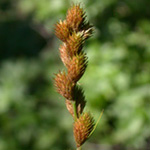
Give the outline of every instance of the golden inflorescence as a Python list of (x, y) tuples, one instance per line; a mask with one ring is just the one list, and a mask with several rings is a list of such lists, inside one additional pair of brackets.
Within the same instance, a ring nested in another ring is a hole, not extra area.
[(80, 4), (75, 4), (77, 5), (74, 5), (69, 9), (67, 13), (66, 20), (60, 20), (55, 26), (55, 33), (58, 38), (63, 42), (59, 49), (60, 53), (60, 56), (63, 63), (67, 69), (67, 72), (63, 71), (56, 74), (54, 81), (55, 81), (55, 86), (58, 93), (62, 95), (66, 99), (65, 103), (68, 110), (72, 116), (74, 120), (74, 136), (76, 141), (77, 147), (80, 147), (89, 137), (94, 127), (94, 120), (90, 113), (84, 113), (83, 111), (86, 104), (84, 93), (81, 87), (78, 86), (77, 83), (83, 75), (86, 69), (87, 65), (87, 57), (85, 52), (83, 52), (83, 45), (86, 39), (87, 39), (91, 36), (93, 31), (93, 27), (86, 20), (86, 16), (84, 11), (81, 7)]

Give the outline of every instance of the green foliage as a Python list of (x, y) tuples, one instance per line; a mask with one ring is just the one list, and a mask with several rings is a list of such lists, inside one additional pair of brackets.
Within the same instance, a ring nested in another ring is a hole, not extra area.
[[(73, 149), (74, 145), (73, 136), (71, 130), (71, 118), (64, 107), (63, 98), (56, 94), (53, 85), (53, 73), (57, 72), (58, 68), (62, 68), (58, 53), (59, 41), (55, 38), (53, 33), (54, 25), (59, 18), (64, 18), (67, 9), (71, 3), (69, 0), (64, 2), (61, 0), (45, 0), (41, 1), (35, 0), (2, 0), (0, 3), (0, 94), (0, 150), (23, 150), (27, 149), (34, 150), (46, 150), (51, 149), (55, 150), (68, 149)], [(94, 0), (96, 1), (87, 0), (81, 3), (86, 9), (89, 20), (94, 24), (95, 28), (94, 38), (90, 39), (85, 47), (89, 60), (87, 70), (80, 82), (84, 89), (89, 109), (92, 110), (92, 114), (97, 118), (103, 108), (105, 109), (102, 119), (93, 136), (89, 141), (89, 149), (95, 149), (92, 143), (111, 145), (122, 145), (125, 147), (130, 147), (140, 149), (145, 149), (150, 136), (149, 123), (150, 125), (150, 57), (150, 13), (149, 8), (150, 4), (150, 0), (139, 0), (135, 1), (127, 0), (123, 1), (115, 0)]]

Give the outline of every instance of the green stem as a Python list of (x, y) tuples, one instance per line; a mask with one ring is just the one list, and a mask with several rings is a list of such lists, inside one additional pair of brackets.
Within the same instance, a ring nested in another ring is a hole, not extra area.
[(76, 149), (78, 150), (82, 150), (81, 146)]
[[(74, 120), (78, 119), (77, 118), (77, 111), (76, 104), (76, 100), (73, 104), (74, 116)], [(79, 150), (80, 150), (80, 149), (79, 148)]]

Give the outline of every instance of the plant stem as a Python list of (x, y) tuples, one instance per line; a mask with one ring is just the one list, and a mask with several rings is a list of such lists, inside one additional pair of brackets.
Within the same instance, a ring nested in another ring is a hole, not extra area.
[(81, 146), (76, 149), (78, 150), (82, 150)]

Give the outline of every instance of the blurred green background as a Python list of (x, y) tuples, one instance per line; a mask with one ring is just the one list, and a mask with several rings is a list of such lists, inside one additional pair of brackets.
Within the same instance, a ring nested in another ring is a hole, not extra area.
[[(64, 68), (59, 56), (58, 48), (61, 42), (54, 36), (54, 24), (60, 19), (64, 19), (67, 11), (73, 1), (67, 0), (0, 0), (0, 150), (71, 150), (75, 149), (75, 145), (72, 130), (72, 118), (66, 109), (63, 98), (55, 91), (53, 84), (54, 73), (56, 73)], [(97, 119), (102, 109), (105, 109), (102, 119), (93, 135), (83, 147), (83, 150), (150, 150), (150, 0), (85, 0), (80, 3), (85, 9), (89, 20), (95, 27), (94, 36), (86, 42), (84, 49), (89, 57), (89, 65), (83, 77), (80, 81), (80, 85), (84, 88), (87, 101), (86, 111), (90, 110), (95, 119)]]

